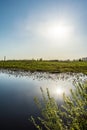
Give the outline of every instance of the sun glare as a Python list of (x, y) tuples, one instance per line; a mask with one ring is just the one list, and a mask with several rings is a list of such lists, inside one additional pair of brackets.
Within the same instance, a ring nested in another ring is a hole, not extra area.
[(63, 94), (63, 90), (61, 86), (57, 88), (56, 92), (58, 95), (62, 95)]
[(53, 24), (49, 26), (48, 25), (47, 31), (47, 35), (49, 39), (57, 40), (61, 40), (64, 39), (62, 40), (69, 39), (70, 34), (71, 30), (71, 29), (72, 28), (67, 25), (61, 24)]

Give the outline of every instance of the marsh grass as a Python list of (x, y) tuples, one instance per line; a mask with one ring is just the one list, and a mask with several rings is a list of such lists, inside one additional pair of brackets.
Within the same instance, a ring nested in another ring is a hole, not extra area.
[(68, 72), (72, 72), (81, 73), (81, 72), (85, 74), (87, 74), (87, 62), (85, 61), (86, 62), (82, 61), (43, 61), (27, 60), (9, 60), (7, 61), (0, 61), (0, 68), (3, 69), (7, 69), (18, 70), (22, 70), (34, 72), (36, 71), (43, 72), (57, 73)]

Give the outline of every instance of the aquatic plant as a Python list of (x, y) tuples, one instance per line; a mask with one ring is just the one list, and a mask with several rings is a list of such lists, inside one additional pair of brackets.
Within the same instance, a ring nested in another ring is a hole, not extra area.
[(71, 91), (71, 95), (72, 96), (68, 97), (64, 94), (63, 93), (64, 104), (60, 106), (57, 103), (54, 98), (50, 96), (48, 88), (46, 91), (47, 93), (46, 95), (42, 88), (41, 89), (43, 100), (42, 102), (37, 98), (34, 99), (36, 104), (40, 110), (42, 115), (41, 117), (37, 117), (37, 119), (31, 116), (31, 120), (35, 126), (38, 130), (87, 130), (87, 83), (84, 83), (74, 82), (75, 88), (76, 88), (75, 91), (69, 90)]

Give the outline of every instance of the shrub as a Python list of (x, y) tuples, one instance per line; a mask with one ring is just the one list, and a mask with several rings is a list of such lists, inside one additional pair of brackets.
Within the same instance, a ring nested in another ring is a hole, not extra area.
[[(36, 98), (34, 99), (36, 104), (40, 110), (42, 115), (42, 117), (37, 117), (37, 120), (36, 120), (32, 117), (31, 116), (31, 120), (35, 126), (38, 130), (70, 130), (87, 130), (87, 84), (85, 83), (86, 84), (75, 82), (74, 85), (75, 83), (76, 90), (74, 91), (70, 90), (71, 92), (71, 97), (66, 97), (65, 93), (64, 95), (63, 93), (64, 104), (59, 107), (55, 100), (55, 99), (50, 96), (48, 88), (46, 91), (47, 92), (46, 96), (42, 88), (41, 89), (43, 99), (43, 103), (40, 102), (38, 98)], [(36, 121), (39, 120), (39, 123)]]

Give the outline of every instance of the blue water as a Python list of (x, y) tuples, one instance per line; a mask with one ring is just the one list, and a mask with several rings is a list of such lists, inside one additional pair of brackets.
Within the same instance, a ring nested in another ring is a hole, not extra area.
[[(55, 98), (57, 102), (62, 103), (63, 99), (62, 98), (62, 94), (65, 92), (67, 96), (70, 96), (70, 90), (71, 88), (74, 89), (72, 82), (75, 77), (73, 73), (73, 75), (67, 74), (54, 74), (42, 73), (38, 73), (36, 72), (31, 74), (30, 72), (18, 72), (8, 71), (2, 70), (4, 71), (0, 71), (0, 130), (37, 130), (29, 120), (31, 115), (35, 117), (40, 116), (40, 115), (39, 111), (35, 104), (33, 99), (35, 96), (39, 97), (40, 100), (41, 98), (41, 94), (40, 87), (42, 87), (45, 92), (47, 87), (48, 88), (51, 95), (51, 96)], [(86, 77), (85, 78), (86, 80)]]

